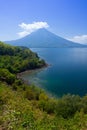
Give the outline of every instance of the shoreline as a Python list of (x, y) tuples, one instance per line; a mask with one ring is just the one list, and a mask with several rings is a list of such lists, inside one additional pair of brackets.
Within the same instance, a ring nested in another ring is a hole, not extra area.
[[(24, 71), (20, 73), (17, 73), (17, 79), (20, 79), (24, 84), (28, 85), (32, 85), (32, 82), (31, 84), (30, 80), (27, 80), (22, 77), (26, 74), (30, 74), (29, 75), (33, 73), (33, 72), (37, 72), (42, 71), (47, 68), (53, 65), (49, 64), (46, 64), (46, 65), (40, 68), (33, 69)], [(54, 97), (55, 99), (56, 96), (51, 93), (50, 93), (43, 88), (41, 88), (41, 87), (36, 85), (36, 83), (35, 85), (34, 83), (35, 87), (39, 87), (39, 88), (45, 91), (48, 96), (53, 98)]]
[[(26, 73), (31, 74), (34, 72), (37, 72), (42, 71), (47, 68), (53, 65), (49, 64), (47, 64), (41, 68), (31, 69), (33, 70), (27, 70), (17, 74), (17, 78), (21, 80), (21, 82), (22, 80), (24, 84), (28, 85), (32, 85), (32, 82), (31, 84), (30, 80), (27, 80), (23, 78), (23, 75), (28, 74)], [(43, 88), (41, 88), (41, 87), (36, 85), (36, 83), (35, 85), (34, 83), (35, 87), (39, 87), (40, 89), (44, 90), (47, 95), (52, 98), (57, 98), (57, 96), (47, 91)]]
[(24, 80), (23, 75), (28, 74), (26, 73), (30, 74), (37, 71), (42, 70), (49, 67), (50, 66), (52, 65), (46, 64), (46, 65), (40, 68), (33, 69), (24, 71), (19, 73), (17, 73), (17, 78), (20, 79), (25, 83), (30, 84), (27, 80)]

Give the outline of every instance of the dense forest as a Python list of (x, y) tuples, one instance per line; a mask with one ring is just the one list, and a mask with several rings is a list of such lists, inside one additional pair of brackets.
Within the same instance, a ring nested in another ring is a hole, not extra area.
[(86, 130), (87, 128), (87, 96), (81, 97), (77, 95), (71, 95), (69, 94), (57, 99), (52, 97), (49, 97), (44, 90), (40, 89), (40, 88), (33, 85), (28, 85), (26, 84), (21, 80), (17, 78), (17, 73), (24, 72), (22, 71), (39, 68), (46, 66), (46, 65), (45, 61), (40, 59), (37, 54), (26, 48), (22, 47), (14, 47), (0, 42), (0, 130)]
[(42, 67), (46, 65), (44, 60), (41, 60), (36, 53), (34, 53), (30, 50), (28, 48), (22, 47), (15, 47), (5, 44), (1, 42), (0, 43), (0, 68), (4, 68), (8, 69), (11, 73), (16, 73), (21, 72), (27, 70), (38, 68)]

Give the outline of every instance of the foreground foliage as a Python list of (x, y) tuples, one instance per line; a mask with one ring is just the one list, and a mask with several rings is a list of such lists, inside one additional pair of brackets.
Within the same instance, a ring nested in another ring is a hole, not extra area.
[[(34, 86), (28, 86), (22, 83), (19, 86), (16, 81), (12, 86), (11, 84), (11, 86), (6, 83), (0, 82), (0, 126), (1, 130), (86, 130), (87, 126), (87, 111), (85, 111), (87, 107), (87, 96), (85, 96), (82, 98), (81, 98), (78, 96), (67, 95), (59, 99), (57, 99), (49, 98), (44, 91)], [(16, 90), (14, 90), (14, 84), (17, 86)], [(70, 101), (74, 99), (74, 101), (72, 102)]]

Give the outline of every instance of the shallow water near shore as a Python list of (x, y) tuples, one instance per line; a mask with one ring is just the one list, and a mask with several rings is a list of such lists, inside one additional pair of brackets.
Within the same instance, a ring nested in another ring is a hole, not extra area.
[(31, 73), (27, 73), (23, 74), (23, 78), (33, 84), (39, 85), (38, 86), (43, 88), (48, 92), (59, 97), (65, 94), (69, 93), (73, 94), (77, 94), (81, 96), (87, 94), (87, 48), (32, 48), (33, 51), (38, 53), (41, 58), (45, 59), (48, 64), (50, 64), (52, 65), (46, 68), (34, 71)]

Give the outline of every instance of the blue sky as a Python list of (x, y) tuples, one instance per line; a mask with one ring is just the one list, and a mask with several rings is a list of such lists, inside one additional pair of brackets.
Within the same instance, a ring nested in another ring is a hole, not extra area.
[[(33, 22), (44, 22), (48, 24), (49, 25), (48, 30), (49, 30), (62, 37), (67, 38), (72, 40), (76, 40), (77, 37), (77, 40), (87, 40), (87, 0), (0, 0), (0, 40), (4, 40), (3, 41), (7, 40), (18, 39), (19, 37), (19, 33), (26, 30), (22, 27), (23, 22), (26, 26), (28, 26), (35, 23)], [(29, 31), (29, 28), (28, 29)]]

